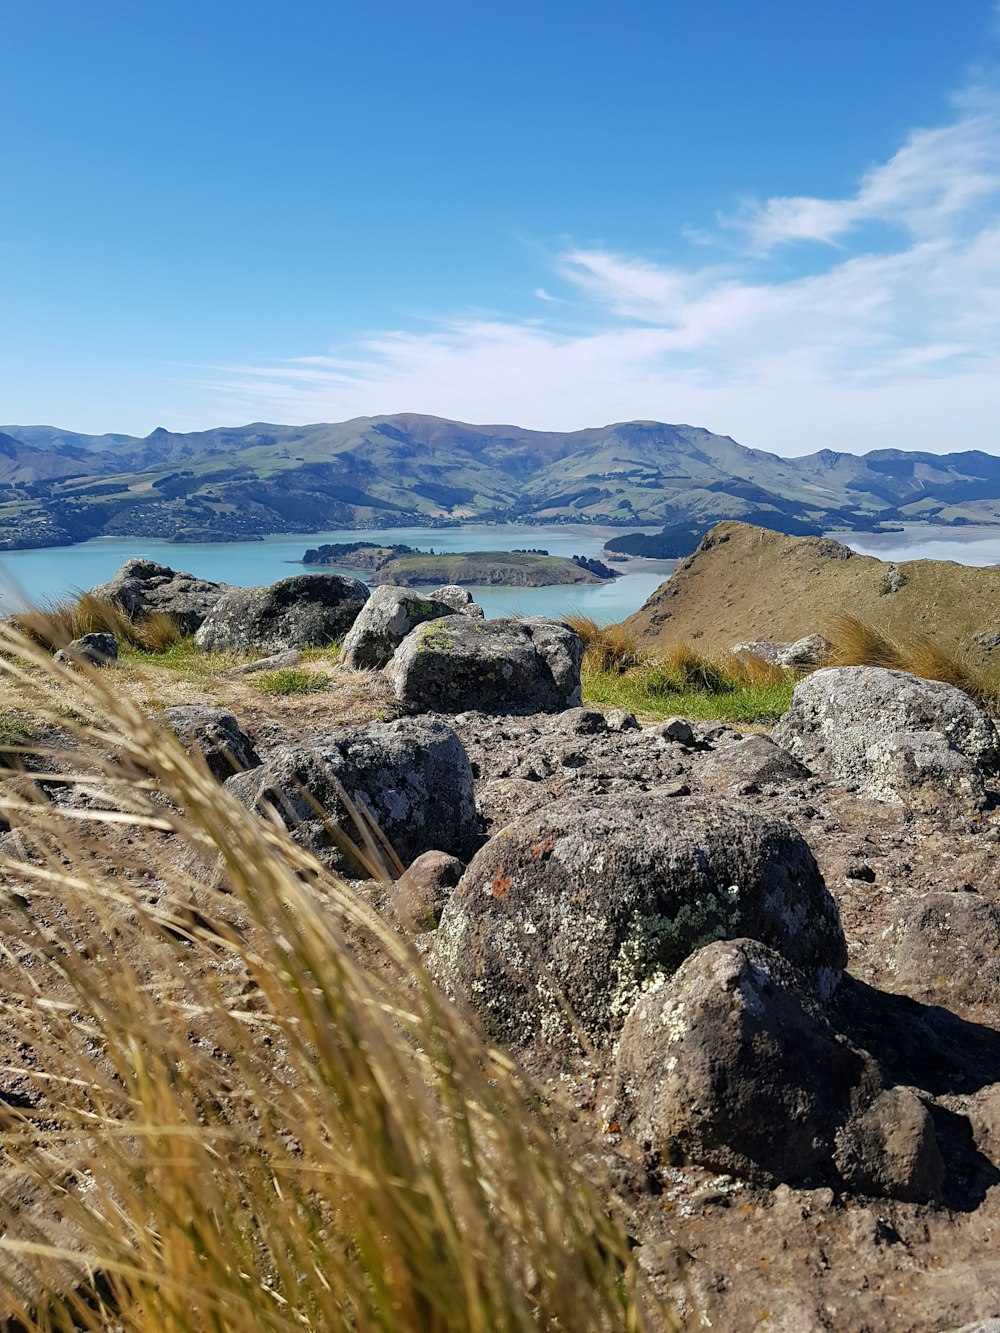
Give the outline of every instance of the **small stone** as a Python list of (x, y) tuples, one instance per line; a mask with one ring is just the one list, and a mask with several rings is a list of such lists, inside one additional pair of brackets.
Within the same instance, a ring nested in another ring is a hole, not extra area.
[(605, 716), (608, 731), (620, 733), (641, 730), (640, 725), (633, 712), (621, 710), (612, 710)]
[(54, 657), (55, 661), (62, 665), (77, 665), (84, 664), (100, 668), (117, 661), (119, 655), (118, 644), (114, 635), (104, 632), (88, 633), (70, 642), (65, 649), (57, 652)]
[(461, 860), (446, 853), (431, 850), (416, 858), (404, 874), (394, 885), (392, 891), (393, 908), (400, 921), (414, 930), (430, 930), (437, 926), (444, 907), (466, 868)]
[(649, 729), (654, 734), (688, 747), (694, 745), (696, 740), (694, 731), (689, 721), (679, 717), (673, 717), (656, 724)]

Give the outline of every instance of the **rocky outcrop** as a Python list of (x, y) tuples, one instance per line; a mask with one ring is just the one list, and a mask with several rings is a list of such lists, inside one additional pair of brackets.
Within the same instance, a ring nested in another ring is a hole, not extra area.
[(275, 749), (260, 767), (231, 779), (227, 785), (249, 808), (274, 811), (301, 843), (323, 854), (330, 863), (357, 875), (360, 866), (345, 842), (345, 835), (358, 844), (362, 839), (349, 805), (353, 804), (374, 821), (405, 866), (427, 851), (441, 851), (466, 860), (479, 841), (470, 762), (456, 734), (440, 720), (403, 719), (356, 728), (345, 728), (312, 743)]
[(487, 713), (533, 713), (558, 711), (580, 705), (580, 671), (584, 645), (577, 634), (559, 622), (538, 617), (520, 620), (500, 619), (477, 622), (460, 614), (420, 625), (402, 641), (386, 669), (403, 710), (412, 713), (431, 711), (450, 713), (475, 710)]
[(135, 558), (126, 562), (109, 582), (90, 589), (93, 598), (115, 602), (133, 621), (158, 611), (167, 614), (184, 633), (191, 634), (197, 631), (229, 585), (207, 581), (150, 560)]
[(166, 708), (164, 714), (166, 720), (188, 751), (200, 753), (214, 776), (223, 782), (237, 773), (254, 768), (262, 762), (253, 741), (234, 716), (222, 709), (200, 705), (179, 705)]
[(403, 639), (419, 624), (455, 614), (454, 607), (433, 597), (425, 598), (410, 590), (390, 585), (383, 585), (374, 590), (348, 632), (341, 650), (340, 659), (341, 665), (364, 669), (378, 669), (386, 665)]
[(265, 587), (231, 588), (224, 592), (205, 619), (196, 635), (197, 646), (204, 651), (246, 653), (256, 652), (277, 653), (285, 650), (327, 646), (344, 635), (350, 629), (369, 596), (367, 586), (355, 579), (332, 574), (310, 574), (290, 577)]
[(797, 759), (878, 799), (928, 804), (941, 796), (978, 806), (983, 800), (982, 777), (995, 773), (1000, 762), (1000, 745), (994, 723), (965, 693), (947, 684), (877, 667), (847, 667), (819, 670), (796, 685), (791, 706), (772, 733), (775, 740)]
[(634, 793), (616, 799), (581, 797), (554, 802), (502, 829), (475, 857), (442, 913), (438, 949), (449, 973), (497, 1038), (515, 1047), (550, 1040), (578, 1024), (589, 1039), (600, 1042), (612, 1038), (643, 991), (674, 972), (689, 954), (713, 940), (749, 936), (762, 940), (810, 972), (819, 992), (834, 987), (846, 957), (838, 913), (805, 842), (787, 824), (737, 804)]

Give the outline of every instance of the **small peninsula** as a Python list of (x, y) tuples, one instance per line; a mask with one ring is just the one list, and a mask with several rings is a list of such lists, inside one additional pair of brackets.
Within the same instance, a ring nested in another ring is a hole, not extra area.
[(556, 585), (599, 583), (620, 577), (620, 573), (600, 561), (581, 556), (555, 557), (543, 551), (515, 551), (425, 552), (403, 545), (385, 546), (371, 543), (353, 542), (323, 545), (306, 551), (302, 560), (305, 565), (331, 565), (363, 571), (373, 585), (390, 584), (410, 587), (438, 584), (469, 586), (537, 587)]

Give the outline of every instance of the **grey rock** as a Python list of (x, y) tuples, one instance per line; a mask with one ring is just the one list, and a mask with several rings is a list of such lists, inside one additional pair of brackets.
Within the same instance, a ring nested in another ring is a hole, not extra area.
[(480, 619), (484, 618), (483, 608), (474, 602), (472, 596), (467, 589), (459, 585), (443, 585), (431, 591), (429, 595), (431, 599), (446, 604), (454, 611), (471, 617)]
[(419, 624), (456, 614), (453, 607), (437, 599), (423, 597), (410, 589), (384, 584), (374, 589), (345, 637), (340, 656), (341, 665), (363, 669), (379, 669), (386, 665), (403, 639)]
[(398, 919), (412, 928), (420, 930), (436, 928), (445, 905), (465, 870), (465, 864), (456, 857), (437, 851), (427, 851), (415, 859), (404, 875), (393, 885), (392, 896), (393, 908)]
[(254, 768), (262, 762), (251, 738), (233, 715), (221, 709), (199, 705), (179, 705), (165, 708), (165, 719), (189, 752), (200, 751), (214, 776), (223, 781), (240, 772)]
[(948, 816), (960, 812), (974, 812), (982, 809), (988, 800), (981, 770), (943, 734), (935, 731), (900, 731), (889, 741), (886, 757), (890, 783), (897, 794), (911, 809)]
[(595, 709), (582, 707), (569, 709), (555, 717), (560, 730), (572, 735), (587, 736), (594, 736), (599, 735), (607, 731), (608, 727), (604, 714)]
[(893, 595), (901, 590), (907, 584), (907, 575), (896, 564), (890, 563), (883, 573), (879, 588), (879, 594), (883, 596)]
[(169, 615), (184, 633), (191, 634), (197, 630), (229, 585), (208, 581), (144, 558), (135, 558), (126, 562), (109, 582), (90, 589), (90, 595), (100, 600), (113, 600), (133, 621), (158, 611)]
[(687, 747), (693, 746), (696, 742), (695, 732), (690, 722), (683, 718), (675, 717), (666, 719), (653, 725), (649, 730), (651, 734), (659, 736)]
[(828, 660), (831, 644), (822, 634), (812, 634), (791, 642), (775, 642), (765, 639), (735, 644), (732, 650), (734, 654), (747, 653), (759, 657), (774, 666), (798, 669), (822, 665)]
[(991, 1317), (982, 1320), (978, 1320), (968, 1324), (964, 1325), (959, 1329), (955, 1330), (955, 1333), (1000, 1333), (1000, 1317)]
[(438, 850), (466, 860), (479, 841), (471, 766), (457, 735), (441, 721), (404, 719), (357, 728), (345, 728), (307, 745), (280, 747), (261, 766), (226, 783), (249, 809), (274, 810), (301, 842), (320, 853), (333, 865), (353, 871), (359, 867), (351, 852), (344, 847), (344, 835), (358, 843), (360, 836), (343, 795), (373, 819), (406, 867), (424, 852)]
[(988, 652), (995, 651), (1000, 645), (1000, 632), (994, 632), (984, 631), (973, 635), (973, 641), (981, 646)]
[(608, 712), (605, 718), (607, 729), (612, 732), (621, 733), (640, 730), (640, 725), (633, 712), (616, 709)]
[(721, 744), (703, 760), (697, 771), (699, 780), (712, 789), (722, 791), (757, 791), (767, 788), (783, 788), (809, 777), (809, 771), (797, 760), (768, 737), (761, 735), (750, 735), (740, 739), (732, 736), (727, 744)]
[(325, 646), (344, 635), (354, 622), (369, 595), (367, 587), (357, 579), (327, 573), (292, 576), (265, 587), (231, 588), (224, 592), (196, 634), (196, 642), (202, 651), (269, 652)]
[(868, 1054), (836, 1039), (804, 977), (783, 957), (757, 940), (738, 939), (710, 944), (692, 955), (671, 979), (647, 991), (627, 1017), (618, 1046), (615, 1073), (615, 1114), (624, 1129), (650, 1153), (664, 1162), (692, 1161), (764, 1185), (822, 1185), (837, 1178), (833, 1160), (835, 1136), (856, 1109), (864, 1109), (883, 1089), (879, 1071)]
[(936, 892), (903, 899), (893, 931), (895, 946), (892, 959), (895, 988), (919, 1000), (949, 1006), (989, 1006), (1000, 1012), (1000, 907), (975, 892)]
[(474, 710), (486, 713), (555, 712), (580, 706), (580, 669), (584, 647), (578, 635), (558, 622), (542, 618), (500, 619), (477, 622), (459, 614), (420, 625), (403, 640), (386, 669), (403, 711), (455, 713)]
[(119, 655), (118, 642), (112, 633), (97, 632), (84, 635), (70, 642), (67, 647), (56, 652), (53, 660), (63, 665), (74, 665), (85, 664), (95, 667), (104, 667), (117, 660)]
[(674, 971), (692, 951), (715, 939), (749, 935), (760, 938), (813, 972), (816, 987), (827, 993), (836, 985), (846, 955), (839, 915), (805, 842), (787, 823), (738, 805), (631, 791), (618, 797), (568, 797), (515, 820), (476, 854), (442, 916), (437, 949), (445, 967), (498, 1039), (516, 1047), (566, 1031), (565, 1006), (589, 1038), (599, 1041), (613, 1036), (644, 989)]
[(940, 1202), (945, 1179), (945, 1166), (927, 1107), (915, 1092), (902, 1086), (895, 1086), (881, 1093), (866, 1109), (849, 1120), (838, 1132), (834, 1158), (845, 1184), (857, 1192), (917, 1203)]
[(866, 794), (882, 800), (902, 800), (913, 787), (913, 777), (900, 760), (900, 741), (894, 751), (893, 744), (900, 733), (937, 732), (982, 775), (996, 773), (1000, 753), (995, 724), (965, 693), (949, 685), (874, 666), (821, 669), (797, 684), (790, 707), (771, 733), (774, 740), (798, 760), (839, 780), (854, 783)]
[(266, 671), (280, 670), (294, 667), (299, 663), (301, 656), (301, 650), (291, 649), (261, 658), (249, 663), (239, 665), (232, 670), (232, 675), (248, 675)]

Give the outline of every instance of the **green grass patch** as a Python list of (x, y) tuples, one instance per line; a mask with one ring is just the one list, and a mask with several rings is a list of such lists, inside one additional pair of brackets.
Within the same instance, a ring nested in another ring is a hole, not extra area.
[(747, 723), (772, 723), (789, 708), (795, 678), (791, 675), (770, 683), (748, 684), (730, 680), (721, 671), (710, 673), (708, 683), (691, 684), (676, 680), (664, 667), (654, 666), (638, 668), (623, 673), (596, 668), (585, 662), (582, 675), (583, 696), (585, 701), (619, 708), (657, 718), (681, 716), (694, 720), (719, 720)]
[(266, 696), (284, 696), (308, 694), (323, 690), (329, 686), (330, 682), (328, 677), (322, 673), (295, 667), (291, 667), (268, 672), (264, 672), (252, 678), (253, 686)]
[(121, 647), (119, 660), (122, 665), (133, 664), (153, 667), (165, 670), (195, 681), (210, 679), (240, 664), (244, 659), (232, 653), (206, 653), (199, 650), (193, 637), (185, 637), (172, 644), (164, 651), (155, 652), (127, 645)]

